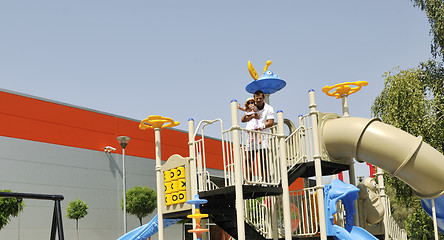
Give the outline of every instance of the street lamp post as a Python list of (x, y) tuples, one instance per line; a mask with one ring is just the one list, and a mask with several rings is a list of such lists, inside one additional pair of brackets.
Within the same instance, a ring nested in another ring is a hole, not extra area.
[(125, 149), (130, 139), (130, 137), (124, 136), (120, 136), (116, 138), (122, 148), (122, 168), (123, 188), (123, 215), (124, 233), (127, 233), (127, 223), (126, 204), (126, 178), (125, 171), (126, 173), (125, 166)]

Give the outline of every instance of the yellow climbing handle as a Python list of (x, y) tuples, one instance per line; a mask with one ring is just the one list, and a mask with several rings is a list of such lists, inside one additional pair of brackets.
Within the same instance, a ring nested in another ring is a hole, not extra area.
[[(354, 93), (358, 92), (363, 86), (367, 86), (369, 82), (363, 81), (358, 81), (356, 82), (347, 82), (341, 83), (331, 86), (326, 85), (328, 86), (323, 87), (322, 91), (329, 96), (335, 97), (339, 99), (340, 98), (344, 95), (347, 96)], [(352, 87), (349, 85), (353, 85), (357, 87)], [(335, 89), (334, 91), (330, 93), (331, 89), (332, 90)]]
[[(148, 128), (153, 128), (153, 129), (157, 128), (161, 128), (174, 127), (180, 124), (179, 122), (175, 121), (174, 122), (171, 118), (159, 116), (160, 115), (150, 115), (152, 116), (147, 116), (149, 117), (145, 119), (140, 122), (139, 127), (140, 129), (144, 130)], [(168, 125), (163, 125), (166, 124)]]

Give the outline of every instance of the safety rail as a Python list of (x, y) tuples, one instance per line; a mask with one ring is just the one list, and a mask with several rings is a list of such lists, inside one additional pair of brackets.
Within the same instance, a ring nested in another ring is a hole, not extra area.
[[(188, 144), (193, 145), (195, 159), (198, 191), (204, 191), (213, 190), (219, 187), (211, 181), (209, 172), (207, 171), (205, 149), (205, 136), (204, 131), (205, 127), (214, 123), (219, 122), (221, 131), (222, 133), (223, 128), (222, 119), (216, 119), (214, 120), (204, 120), (200, 121), (196, 130), (193, 135), (193, 141)], [(199, 130), (201, 130), (200, 139), (196, 140), (197, 136)], [(224, 137), (225, 136), (221, 135), (221, 141), (224, 142)], [(225, 153), (222, 150), (223, 158)]]
[(313, 129), (311, 121), (311, 115), (307, 114), (309, 115), (304, 115), (299, 117), (299, 123), (301, 130), (301, 138), (303, 139), (301, 151), (302, 153), (305, 157), (305, 161), (313, 161), (314, 159), (314, 150), (315, 146), (313, 133)]
[(388, 198), (384, 198), (386, 209), (385, 207), (384, 216), (384, 221), (386, 221), (387, 230), (386, 228), (386, 230), (390, 239), (403, 240), (407, 240), (407, 234), (406, 230), (400, 228), (398, 224), (396, 222), (391, 214), (391, 209), (390, 202)]
[[(316, 189), (315, 187), (312, 187), (290, 192), (291, 213), (292, 229), (292, 235), (298, 237), (309, 236), (313, 236), (319, 234), (319, 218), (317, 202)], [(281, 215), (278, 219), (282, 219)], [(281, 223), (279, 228), (282, 228)]]
[[(281, 176), (279, 169), (279, 142), (278, 135), (270, 133), (244, 129), (237, 129), (240, 131), (239, 138), (241, 152), (240, 153), (243, 171), (243, 184), (259, 185), (278, 186), (280, 182)], [(235, 184), (234, 177), (235, 177), (234, 158), (233, 129), (223, 131), (223, 147), (225, 154), (224, 165), (225, 186), (231, 186)]]
[(268, 239), (272, 238), (272, 227), (271, 220), (272, 216), (271, 214), (272, 208), (269, 206), (274, 205), (275, 201), (276, 201), (274, 197), (260, 197), (262, 198), (244, 200), (244, 208), (245, 218), (246, 222), (255, 227), (256, 230), (264, 236), (264, 237)]
[(298, 128), (294, 131), (285, 139), (286, 145), (287, 166), (291, 167), (295, 165), (296, 164), (302, 163), (307, 161), (307, 156), (305, 153), (307, 142), (306, 144), (305, 137), (306, 130), (303, 126)]

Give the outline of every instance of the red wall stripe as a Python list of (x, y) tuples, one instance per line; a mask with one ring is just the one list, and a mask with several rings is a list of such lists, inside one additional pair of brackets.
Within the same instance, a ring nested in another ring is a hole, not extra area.
[[(118, 148), (117, 153), (121, 153), (121, 149), (116, 139), (117, 136), (124, 135), (132, 137), (126, 149), (126, 154), (133, 156), (155, 159), (154, 131), (150, 129), (142, 130), (138, 128), (139, 122), (122, 118), (42, 100), (0, 91), (0, 132), (2, 136), (74, 147), (99, 151), (103, 151), (105, 146), (112, 146)], [(183, 156), (188, 156), (188, 134), (172, 129), (161, 129), (162, 160), (166, 160), (173, 154), (179, 154)], [(206, 139), (207, 168), (223, 169), (220, 140)]]

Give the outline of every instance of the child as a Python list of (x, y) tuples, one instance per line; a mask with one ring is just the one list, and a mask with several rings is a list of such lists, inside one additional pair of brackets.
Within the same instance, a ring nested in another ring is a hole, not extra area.
[[(248, 98), (245, 103), (245, 108), (240, 105), (239, 103), (238, 108), (238, 109), (247, 112), (244, 114), (248, 115), (257, 114), (258, 109), (257, 108), (255, 102), (253, 98)], [(265, 128), (265, 125), (257, 118), (252, 118), (251, 120), (247, 122), (246, 127), (247, 130), (260, 130)], [(258, 144), (261, 144), (262, 140), (262, 136), (259, 132), (257, 135), (258, 140)], [(252, 142), (254, 141), (254, 133), (250, 132), (251, 143)]]

